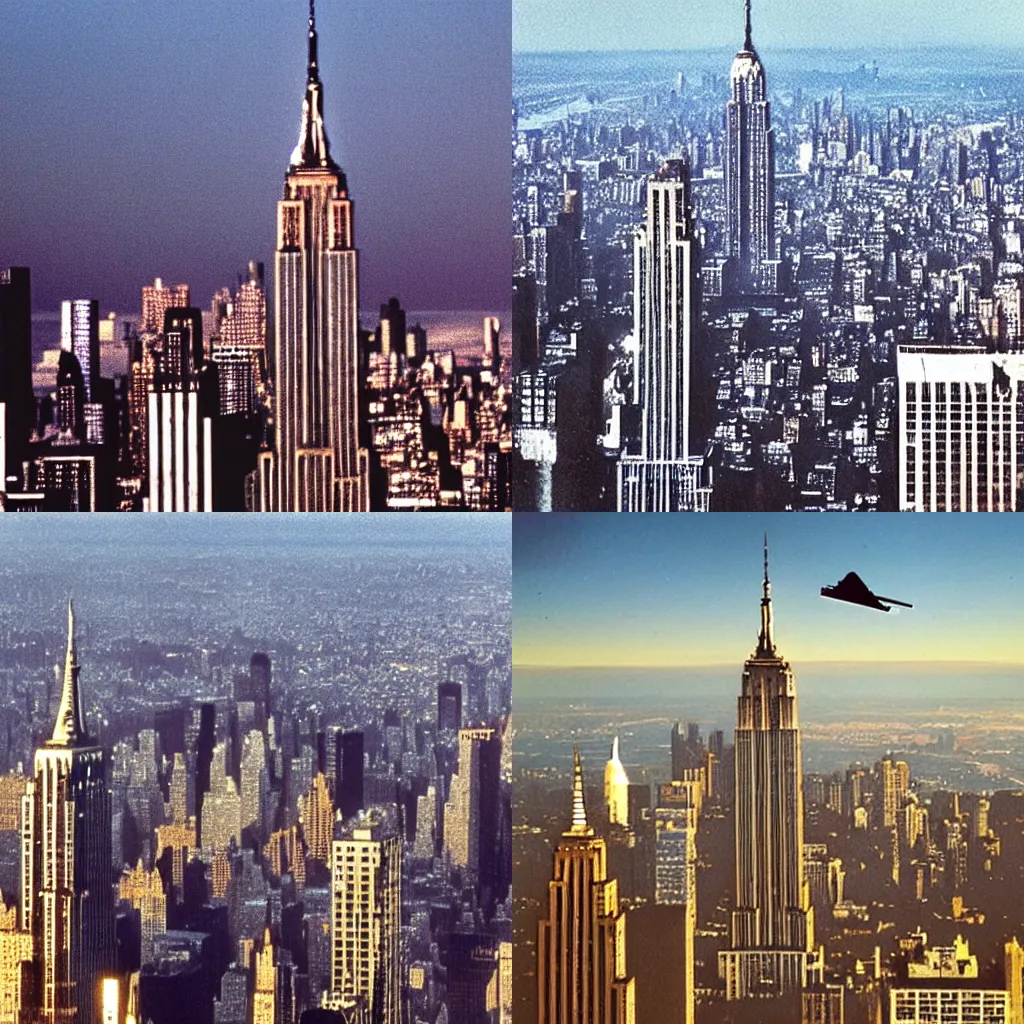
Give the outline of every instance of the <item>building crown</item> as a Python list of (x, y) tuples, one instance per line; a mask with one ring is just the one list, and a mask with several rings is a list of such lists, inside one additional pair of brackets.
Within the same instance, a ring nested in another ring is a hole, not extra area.
[(68, 608), (68, 637), (61, 697), (58, 713), (49, 746), (73, 747), (89, 742), (81, 707), (78, 679), (80, 669), (77, 660), (75, 637), (73, 604), (69, 599)]
[(763, 588), (761, 604), (761, 625), (756, 653), (756, 658), (773, 658), (777, 656), (773, 633), (771, 586), (768, 571), (768, 551), (767, 534), (764, 538), (764, 567)]
[(570, 828), (565, 834), (575, 836), (593, 836), (593, 830), (588, 824), (585, 807), (582, 769), (578, 745), (574, 745), (574, 770), (572, 808), (572, 820)]
[(308, 26), (308, 59), (306, 92), (303, 102), (302, 118), (298, 143), (292, 153), (290, 163), (292, 169), (328, 169), (334, 171), (338, 169), (330, 155), (329, 146), (323, 118), (323, 94), (318, 65), (318, 39), (315, 24), (315, 0), (310, 0)]

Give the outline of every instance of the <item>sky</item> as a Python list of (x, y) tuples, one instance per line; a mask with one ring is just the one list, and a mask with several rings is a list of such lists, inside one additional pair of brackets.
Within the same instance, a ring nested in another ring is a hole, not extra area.
[[(918, 45), (1024, 45), (1024, 20), (1020, 16), (1019, 0), (850, 0), (841, 4), (830, 0), (753, 0), (754, 45), (765, 49), (808, 46), (895, 47)], [(722, 46), (739, 47), (743, 37), (743, 0), (597, 0), (513, 0), (513, 48), (520, 52), (579, 50), (680, 50)]]
[[(297, 141), (306, 76), (306, 0), (4, 0), (0, 36), (0, 265), (27, 265), (32, 269), (33, 306), (54, 311), (62, 298), (97, 297), (102, 311), (138, 311), (141, 286), (157, 277), (192, 285), (194, 303), (206, 307), (215, 289), (234, 282), (249, 260), (263, 261), (272, 274), (275, 217), (290, 154)], [(408, 310), (504, 310), (509, 306), (511, 175), (509, 140), (511, 81), (509, 0), (319, 0), (317, 18), (325, 119), (333, 157), (347, 174), (360, 259), (360, 306), (371, 311), (394, 294)]]
[[(1024, 666), (1024, 519), (983, 514), (939, 515), (722, 514), (702, 515), (516, 514), (513, 518), (513, 656), (516, 666), (563, 667), (656, 667), (742, 664), (755, 646), (759, 627), (763, 533), (768, 532), (777, 647), (794, 666), (809, 662), (975, 662)], [(914, 609), (884, 613), (821, 598), (819, 590), (855, 570), (875, 593), (910, 602)]]

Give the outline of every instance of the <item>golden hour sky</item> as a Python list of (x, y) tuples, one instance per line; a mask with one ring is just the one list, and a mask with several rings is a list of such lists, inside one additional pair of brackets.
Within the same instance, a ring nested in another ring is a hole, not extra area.
[[(570, 667), (574, 666), (641, 667), (738, 664), (752, 651), (758, 631), (763, 531), (768, 530), (777, 645), (790, 662), (977, 662), (1024, 665), (1024, 523), (1012, 515), (973, 514), (941, 515), (716, 514), (704, 515), (516, 514), (513, 518), (513, 660), (517, 666)], [(821, 598), (819, 590), (855, 570), (875, 593), (911, 602), (915, 608), (884, 613)]]

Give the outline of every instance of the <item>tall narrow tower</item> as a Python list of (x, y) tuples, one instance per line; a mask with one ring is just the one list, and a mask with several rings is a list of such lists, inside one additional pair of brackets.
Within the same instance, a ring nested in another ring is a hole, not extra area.
[(293, 152), (285, 181), (284, 198), (278, 203), (276, 256), (274, 377), (276, 438), (274, 452), (261, 455), (253, 504), (258, 511), (368, 511), (368, 454), (358, 446), (358, 287), (357, 254), (353, 240), (353, 209), (344, 173), (331, 157), (323, 117), (323, 92), (319, 74), (314, 2), (310, 0), (307, 81), (299, 140)]
[(587, 821), (578, 748), (574, 753), (572, 820), (555, 853), (553, 878), (548, 887), (548, 916), (539, 922), (538, 945), (538, 1024), (633, 1024), (635, 1017), (635, 980), (626, 974), (625, 912), (619, 909), (617, 883), (607, 878), (607, 852), (604, 840), (597, 837)]
[(752, 43), (750, 0), (745, 0), (745, 37), (743, 47), (734, 58), (730, 75), (731, 97), (726, 106), (724, 176), (726, 202), (727, 254), (735, 259), (737, 284), (742, 292), (771, 290), (775, 285), (765, 277), (767, 262), (774, 258), (774, 149), (764, 68)]
[(114, 909), (111, 870), (111, 803), (106, 781), (107, 759), (105, 750), (91, 741), (81, 709), (73, 609), (68, 603), (68, 639), (61, 699), (52, 737), (35, 752), (34, 775), (22, 803), (22, 927), (32, 933), (37, 957), (37, 1003), (39, 1019), (47, 1024), (93, 1024), (95, 991), (104, 972), (114, 968)]
[(756, 650), (744, 667), (735, 738), (735, 819), (736, 897), (732, 920), (731, 949), (719, 954), (720, 973), (725, 977), (728, 999), (800, 990), (807, 982), (808, 953), (813, 945), (813, 918), (803, 864), (803, 806), (801, 748), (794, 675), (776, 648), (773, 635), (771, 587), (768, 575), (768, 550), (765, 538), (761, 626)]
[(637, 356), (634, 378), (634, 403), (640, 407), (640, 454), (624, 456), (619, 466), (618, 511), (701, 511), (700, 460), (690, 458), (690, 427), (693, 349), (698, 332), (701, 310), (699, 244), (695, 234), (691, 207), (689, 166), (682, 160), (669, 160), (647, 183), (647, 216), (634, 238), (634, 279), (633, 314)]

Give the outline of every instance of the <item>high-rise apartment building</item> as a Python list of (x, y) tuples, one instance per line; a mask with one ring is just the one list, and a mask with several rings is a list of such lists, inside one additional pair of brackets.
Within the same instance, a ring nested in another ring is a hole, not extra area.
[(752, 42), (750, 0), (746, 0), (745, 37), (743, 47), (734, 58), (730, 75), (731, 96), (726, 106), (724, 168), (727, 254), (733, 259), (736, 282), (740, 291), (773, 291), (775, 283), (770, 280), (769, 268), (774, 257), (774, 151), (768, 95), (764, 68)]
[(588, 823), (585, 806), (581, 763), (577, 749), (574, 754), (572, 817), (569, 829), (563, 833), (554, 856), (553, 879), (549, 882), (546, 915), (539, 923), (537, 963), (538, 1003), (538, 1024), (632, 1024), (635, 1020), (635, 981), (626, 974), (626, 913), (619, 907), (617, 882), (607, 877), (607, 846)]
[(975, 347), (935, 346), (899, 346), (897, 357), (899, 439), (897, 444), (899, 509), (905, 511), (1018, 511), (1018, 491), (1024, 471), (1024, 354), (992, 354)]
[(114, 965), (114, 919), (111, 842), (111, 800), (107, 785), (107, 753), (90, 738), (81, 704), (73, 609), (69, 603), (67, 647), (60, 703), (52, 735), (35, 753), (34, 774), (22, 806), (22, 924), (33, 937), (38, 973), (36, 988), (38, 1019), (46, 1024), (93, 1024), (95, 989), (99, 978)]
[(744, 666), (735, 737), (735, 804), (736, 897), (732, 920), (730, 949), (719, 953), (719, 966), (729, 1000), (753, 995), (799, 991), (806, 984), (809, 953), (813, 945), (813, 916), (803, 862), (803, 798), (801, 748), (795, 681), (791, 667), (777, 651), (773, 634), (772, 605), (766, 540), (760, 631), (756, 650)]
[(350, 1008), (362, 1003), (366, 1020), (378, 1024), (401, 1024), (401, 954), (400, 950), (402, 850), (395, 816), (390, 808), (372, 807), (348, 824), (338, 826), (333, 844), (331, 879), (332, 914), (331, 919), (331, 993), (324, 1003), (332, 1008)]
[(331, 157), (323, 117), (323, 93), (319, 73), (314, 8), (310, 4), (307, 81), (299, 140), (286, 175), (284, 198), (278, 203), (275, 290), (275, 451), (261, 453), (256, 475), (253, 506), (260, 511), (367, 511), (369, 507), (368, 453), (359, 447), (358, 271), (353, 236), (353, 209), (345, 174)]
[(647, 181), (647, 217), (635, 235), (633, 313), (637, 355), (634, 376), (634, 402), (640, 409), (639, 454), (623, 456), (619, 464), (618, 511), (706, 511), (709, 493), (701, 484), (701, 460), (690, 459), (689, 436), (692, 377), (692, 354), (700, 319), (700, 259), (690, 203), (689, 168), (683, 160), (672, 160)]

